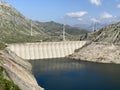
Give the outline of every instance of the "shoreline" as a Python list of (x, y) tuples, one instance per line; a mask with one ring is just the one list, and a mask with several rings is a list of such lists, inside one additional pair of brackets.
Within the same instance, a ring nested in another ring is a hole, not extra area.
[(31, 64), (27, 61), (19, 57), (13, 52), (6, 48), (7, 49), (5, 49), (1, 51), (0, 52), (0, 66), (6, 71), (8, 76), (10, 79), (11, 80), (21, 89), (19, 90), (44, 90), (44, 88), (40, 87), (37, 82), (34, 76), (31, 72), (32, 68)]
[(69, 58), (77, 60), (87, 61), (101, 63), (107, 63), (120, 64), (120, 48), (119, 44), (108, 43), (100, 42), (92, 42), (92, 43), (82, 48), (77, 49), (79, 50), (74, 50), (76, 51), (72, 54), (66, 57)]

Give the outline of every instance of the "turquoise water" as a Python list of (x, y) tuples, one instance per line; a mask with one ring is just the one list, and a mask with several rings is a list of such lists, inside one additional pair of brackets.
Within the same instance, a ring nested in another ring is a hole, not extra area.
[(47, 90), (120, 90), (120, 65), (110, 64), (103, 64), (87, 62), (79, 61), (70, 59), (66, 59), (62, 58), (60, 59), (52, 59), (40, 60), (30, 61), (33, 67), (33, 73), (39, 85), (46, 89)]

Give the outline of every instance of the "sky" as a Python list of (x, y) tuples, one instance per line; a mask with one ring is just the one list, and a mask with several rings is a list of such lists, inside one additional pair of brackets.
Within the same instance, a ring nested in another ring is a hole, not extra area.
[(94, 22), (99, 23), (105, 21), (111, 22), (116, 21), (118, 21), (118, 17), (120, 17), (120, 0), (2, 0), (6, 2), (7, 2), (17, 9), (20, 12), (25, 16), (28, 18), (39, 21), (44, 22), (51, 21), (55, 21), (61, 23), (73, 25), (75, 24), (84, 23)]

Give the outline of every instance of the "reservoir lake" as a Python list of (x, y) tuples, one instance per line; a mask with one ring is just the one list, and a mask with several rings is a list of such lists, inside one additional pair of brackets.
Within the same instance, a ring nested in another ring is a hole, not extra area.
[(118, 64), (108, 64), (96, 63), (88, 62), (77, 60), (63, 58), (59, 58), (57, 59), (53, 59), (35, 60), (31, 60), (30, 63), (32, 64), (33, 68), (33, 70), (32, 71), (39, 85), (45, 89), (46, 90), (120, 90), (120, 65)]

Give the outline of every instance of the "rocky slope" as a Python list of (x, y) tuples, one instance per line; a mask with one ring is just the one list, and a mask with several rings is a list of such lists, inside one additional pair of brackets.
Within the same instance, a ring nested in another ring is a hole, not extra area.
[(13, 7), (9, 4), (5, 2), (1, 2), (0, 0), (0, 23), (1, 21), (0, 26), (0, 39), (1, 41), (10, 42), (14, 42), (18, 40), (20, 41), (24, 41), (25, 39), (28, 40), (27, 38), (30, 36), (31, 24), (32, 22), (32, 27), (34, 28), (33, 32), (35, 36), (39, 35), (39, 37), (42, 36), (46, 35), (41, 29), (41, 27), (38, 27), (38, 24), (31, 20), (25, 17)]
[(98, 42), (102, 41), (103, 42), (116, 43), (120, 43), (120, 21), (119, 23), (113, 24), (99, 30), (92, 32), (88, 34), (87, 35), (83, 40), (90, 40)]
[(5, 50), (0, 51), (0, 66), (4, 68), (7, 73), (7, 77), (11, 78), (9, 79), (11, 80), (16, 84), (18, 85), (21, 90), (42, 90), (44, 89), (40, 87), (37, 83), (34, 77), (31, 73), (31, 64), (15, 55), (15, 54), (6, 48)]
[(87, 61), (99, 62), (106, 63), (119, 63), (120, 65), (120, 22), (118, 22), (118, 23), (110, 25), (106, 27), (101, 29), (87, 34), (82, 37), (81, 40), (87, 40), (94, 41), (94, 42), (78, 50), (76, 51), (78, 52), (76, 52), (69, 57), (73, 58)]
[[(61, 40), (60, 34), (61, 36), (62, 34), (62, 29), (63, 25), (58, 23), (52, 22), (54, 21), (50, 22), (44, 22), (34, 21), (27, 18), (19, 12), (13, 7), (9, 4), (5, 2), (1, 2), (0, 0), (0, 23), (1, 21), (0, 26), (0, 41), (3, 41), (8, 43), (15, 42), (24, 42), (41, 41), (41, 40), (46, 41)], [(66, 28), (66, 36), (68, 39), (69, 40), (73, 39), (75, 40), (79, 39), (78, 32), (80, 35), (81, 34), (83, 33), (80, 33), (84, 31), (85, 33), (89, 31), (85, 31), (82, 29), (80, 29), (69, 26), (69, 28)], [(75, 35), (78, 38), (74, 38)], [(31, 36), (31, 31), (32, 31), (32, 35)], [(70, 32), (71, 30), (72, 28), (72, 32)], [(75, 32), (75, 33), (74, 35), (73, 32)], [(78, 33), (76, 34), (77, 31)], [(32, 26), (32, 30), (31, 29)]]
[(10, 80), (7, 76), (7, 74), (5, 70), (0, 66), (0, 90), (20, 90), (20, 88), (15, 84), (14, 83), (14, 82)]
[(82, 48), (81, 48), (77, 50), (76, 51), (75, 53), (69, 56), (69, 58), (71, 58), (79, 60), (90, 61), (94, 62), (107, 63), (113, 63), (120, 64), (120, 45), (118, 44), (105, 43), (101, 42), (103, 43), (99, 42), (97, 43), (93, 42), (93, 43), (87, 45)]

